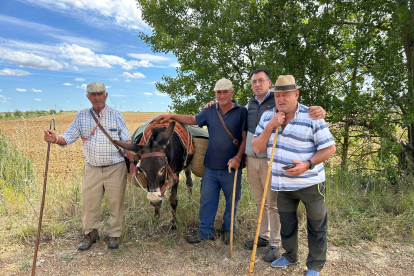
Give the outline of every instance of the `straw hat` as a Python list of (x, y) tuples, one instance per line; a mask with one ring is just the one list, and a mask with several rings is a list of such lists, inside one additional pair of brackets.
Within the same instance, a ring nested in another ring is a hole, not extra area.
[(286, 92), (298, 90), (302, 86), (297, 86), (295, 82), (295, 78), (291, 75), (282, 75), (280, 76), (279, 76), (276, 82), (274, 87), (269, 89), (269, 92)]

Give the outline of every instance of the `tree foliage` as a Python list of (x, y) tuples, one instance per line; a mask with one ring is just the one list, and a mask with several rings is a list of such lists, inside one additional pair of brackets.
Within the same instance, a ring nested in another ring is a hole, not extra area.
[(405, 168), (411, 163), (414, 155), (414, 103), (413, 90), (414, 68), (414, 0), (309, 1), (277, 0), (262, 1), (250, 0), (229, 1), (223, 0), (138, 0), (143, 13), (143, 18), (154, 30), (149, 36), (143, 33), (139, 36), (157, 52), (171, 52), (176, 55), (181, 66), (177, 71), (177, 77), (163, 76), (163, 82), (156, 85), (158, 89), (169, 94), (173, 102), (171, 108), (178, 113), (194, 114), (214, 96), (212, 88), (217, 80), (223, 77), (229, 78), (234, 84), (238, 102), (244, 105), (252, 94), (248, 80), (251, 71), (264, 67), (268, 69), (274, 81), (281, 74), (293, 74), (301, 86), (300, 101), (308, 105), (322, 105), (328, 112), (328, 119), (333, 125), (332, 130), (338, 145), (338, 151), (344, 169), (353, 164), (363, 168), (374, 167), (378, 170), (382, 170), (399, 161), (399, 165)]

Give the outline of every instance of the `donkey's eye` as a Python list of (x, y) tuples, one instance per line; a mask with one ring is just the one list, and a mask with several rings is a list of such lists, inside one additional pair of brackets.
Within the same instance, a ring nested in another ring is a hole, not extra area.
[(165, 172), (165, 167), (164, 167), (160, 169), (160, 172), (161, 174)]

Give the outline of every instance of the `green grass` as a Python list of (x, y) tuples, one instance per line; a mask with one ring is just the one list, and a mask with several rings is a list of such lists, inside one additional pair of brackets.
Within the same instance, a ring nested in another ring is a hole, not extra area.
[[(327, 201), (329, 217), (329, 240), (337, 245), (353, 245), (362, 240), (381, 240), (414, 242), (414, 212), (412, 207), (414, 203), (414, 178), (409, 175), (400, 175), (397, 182), (389, 183), (385, 176), (327, 168)], [(0, 133), (0, 213), (2, 220), (0, 227), (0, 244), (19, 242), (31, 243), (35, 240), (43, 186), (43, 168), (34, 169), (31, 159), (18, 151), (2, 133)], [(154, 218), (154, 208), (149, 204), (145, 192), (129, 183), (126, 190), (125, 209), (122, 238), (136, 245), (137, 250), (144, 254), (148, 247), (147, 242), (161, 242), (166, 246), (172, 247), (184, 242), (184, 236), (196, 230), (199, 224), (198, 216), (200, 192), (200, 179), (195, 177), (192, 197), (188, 193), (184, 173), (181, 173), (178, 191), (177, 230), (170, 230), (172, 216), (168, 199), (164, 202), (159, 219)], [(42, 235), (43, 240), (59, 238), (79, 239), (82, 235), (81, 171), (65, 176), (50, 174), (48, 180), (45, 209), (43, 214)], [(242, 182), (242, 194), (236, 219), (237, 225), (236, 238), (241, 241), (254, 237), (256, 226), (256, 208), (244, 171)], [(215, 228), (220, 230), (224, 208), (224, 198), (222, 194), (216, 219)], [(104, 236), (108, 225), (107, 205), (105, 197), (102, 210), (103, 221), (100, 231)], [(298, 211), (301, 232), (306, 230), (306, 216), (302, 203)]]

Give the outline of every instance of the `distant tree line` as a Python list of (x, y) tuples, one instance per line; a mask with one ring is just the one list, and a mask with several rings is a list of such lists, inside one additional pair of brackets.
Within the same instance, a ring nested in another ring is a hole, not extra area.
[(220, 78), (225, 77), (231, 80), (235, 86), (236, 98), (241, 104), (246, 104), (252, 93), (249, 83), (249, 74), (252, 70), (265, 67), (271, 72), (273, 83), (279, 75), (293, 74), (302, 87), (300, 91), (300, 102), (309, 105), (322, 105), (328, 112), (327, 121), (333, 125), (332, 130), (338, 146), (337, 154), (340, 158), (342, 169), (355, 168), (384, 172), (389, 176), (412, 170), (414, 153), (414, 0), (309, 1), (277, 0), (262, 1), (242, 0), (237, 1), (197, 0), (137, 0), (142, 11), (144, 20), (153, 28), (151, 35), (141, 33), (140, 37), (156, 52), (173, 53), (180, 64), (176, 77), (164, 76), (162, 82), (156, 84), (157, 89), (168, 94), (172, 100), (171, 108), (174, 112), (192, 114), (199, 112), (201, 107), (214, 97), (213, 85)]

